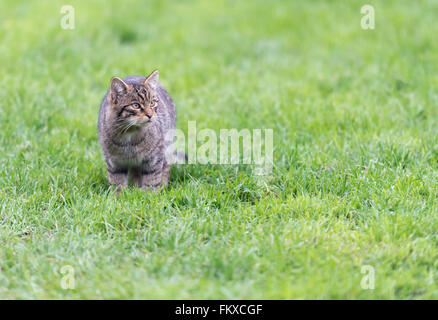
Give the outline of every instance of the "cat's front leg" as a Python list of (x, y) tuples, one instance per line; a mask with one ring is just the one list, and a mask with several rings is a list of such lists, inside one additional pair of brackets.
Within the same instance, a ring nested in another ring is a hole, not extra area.
[(151, 189), (155, 191), (161, 186), (162, 180), (163, 162), (162, 160), (151, 164), (145, 165), (142, 169), (142, 177), (141, 186), (143, 190), (146, 190)]
[(163, 165), (162, 176), (162, 183), (164, 186), (168, 186), (170, 171), (170, 166), (169, 164), (165, 164)]
[(123, 187), (127, 187), (128, 183), (128, 171), (126, 170), (117, 170), (108, 168), (107, 170), (108, 174), (108, 179), (110, 184), (116, 187), (116, 194), (119, 195)]

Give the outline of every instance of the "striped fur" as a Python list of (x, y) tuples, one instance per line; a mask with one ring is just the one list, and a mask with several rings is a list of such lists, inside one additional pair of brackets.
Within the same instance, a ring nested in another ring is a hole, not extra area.
[(170, 167), (165, 158), (165, 151), (173, 146), (173, 137), (165, 136), (169, 130), (175, 129), (176, 121), (176, 112), (174, 103), (167, 92), (158, 81), (158, 71), (154, 71), (149, 77), (130, 76), (123, 79), (115, 78), (111, 80), (110, 88), (103, 99), (99, 112), (98, 129), (100, 143), (106, 163), (109, 182), (117, 188), (117, 193), (128, 184), (129, 177), (132, 183), (146, 190), (150, 188), (154, 189), (168, 184)]

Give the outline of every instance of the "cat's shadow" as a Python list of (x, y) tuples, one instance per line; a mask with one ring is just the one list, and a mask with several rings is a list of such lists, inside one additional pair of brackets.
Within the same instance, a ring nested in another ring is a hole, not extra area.
[[(186, 184), (191, 181), (196, 180), (203, 180), (205, 177), (205, 173), (201, 170), (196, 165), (184, 164), (179, 166), (173, 165), (170, 171), (169, 186), (166, 188), (177, 188)], [(92, 182), (88, 183), (93, 194), (98, 194), (103, 195), (114, 191), (112, 187), (109, 185), (105, 170), (101, 170), (101, 171), (92, 177)], [(131, 184), (129, 188), (134, 188)]]

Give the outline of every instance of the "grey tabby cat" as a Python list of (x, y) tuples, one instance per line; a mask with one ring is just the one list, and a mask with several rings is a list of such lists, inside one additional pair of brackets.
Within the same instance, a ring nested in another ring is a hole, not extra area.
[(173, 134), (176, 124), (176, 115), (175, 104), (167, 92), (158, 81), (158, 70), (146, 77), (138, 76), (129, 76), (123, 79), (115, 77), (111, 80), (110, 88), (103, 100), (99, 112), (98, 127), (99, 139), (107, 167), (109, 183), (116, 186), (118, 195), (122, 187), (128, 186), (128, 176), (134, 184), (146, 190), (150, 188), (155, 189), (163, 185), (167, 185), (169, 180), (170, 162), (166, 152), (173, 152)]

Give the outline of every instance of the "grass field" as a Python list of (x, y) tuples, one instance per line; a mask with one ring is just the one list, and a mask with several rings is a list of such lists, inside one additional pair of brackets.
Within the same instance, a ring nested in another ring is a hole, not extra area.
[[(46, 1), (1, 1), (0, 10), (0, 298), (135, 299), (187, 298), (340, 299), (401, 299), (438, 298), (438, 44), (437, 1), (370, 1), (375, 9), (375, 30), (363, 30), (360, 26), (362, 1), (73, 1)], [(187, 131), (187, 121), (196, 121), (198, 129), (247, 128), (271, 128), (274, 132), (274, 170), (270, 176), (256, 177), (249, 165), (187, 165), (172, 169), (170, 187), (155, 194), (129, 187), (118, 198), (108, 186), (105, 166), (98, 142), (96, 123), (100, 103), (112, 76), (145, 75), (158, 67), (161, 80), (178, 106), (178, 127)], [(62, 30), (60, 7), (66, 3), (75, 7), (75, 30)], [(361, 288), (363, 266), (371, 266), (375, 272), (374, 291)], [(74, 272), (74, 289), (63, 289), (63, 277)]]

